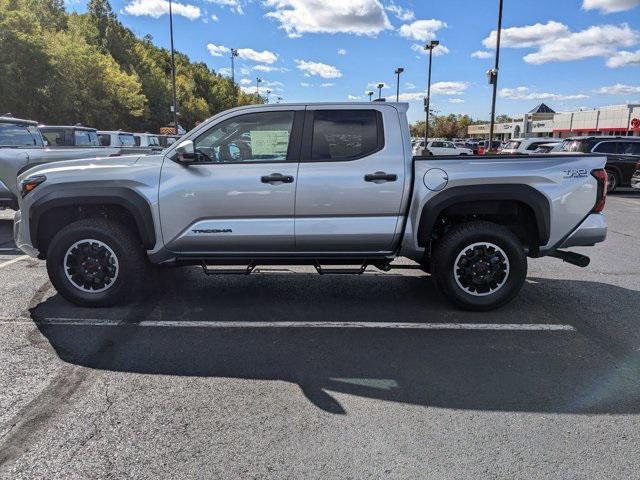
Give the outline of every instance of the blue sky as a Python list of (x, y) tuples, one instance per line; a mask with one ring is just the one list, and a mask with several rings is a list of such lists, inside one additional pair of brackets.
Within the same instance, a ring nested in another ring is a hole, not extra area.
[[(236, 64), (236, 81), (255, 91), (255, 76), (264, 79), (263, 87), (272, 90), (271, 100), (280, 95), (286, 102), (366, 100), (365, 91), (375, 90), (374, 84), (384, 82), (390, 87), (383, 90), (383, 96), (395, 98), (395, 67), (404, 67), (401, 78), (401, 98), (410, 102), (409, 116), (412, 121), (423, 117), (421, 97), (426, 87), (426, 57), (420, 46), (431, 39), (438, 39), (443, 47), (434, 58), (432, 104), (439, 113), (466, 113), (483, 120), (489, 117), (491, 94), (484, 74), (493, 64), (492, 30), (496, 28), (497, 0), (450, 0), (446, 1), (410, 0), (179, 0), (174, 5), (175, 48), (223, 73), (229, 73), (229, 47), (241, 49)], [(558, 111), (640, 101), (640, 0), (505, 0), (497, 113), (515, 114), (529, 110), (542, 101)], [(167, 0), (113, 0), (112, 5), (122, 22), (140, 36), (151, 33), (157, 45), (169, 47)], [(82, 2), (71, 5), (80, 12), (85, 8)]]

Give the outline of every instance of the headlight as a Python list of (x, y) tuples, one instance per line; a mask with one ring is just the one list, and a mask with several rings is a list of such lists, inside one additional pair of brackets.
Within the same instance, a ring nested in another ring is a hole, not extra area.
[(21, 181), (20, 186), (21, 195), (23, 198), (29, 193), (33, 190), (39, 185), (46, 181), (46, 177), (43, 175), (34, 175), (36, 176), (28, 177)]

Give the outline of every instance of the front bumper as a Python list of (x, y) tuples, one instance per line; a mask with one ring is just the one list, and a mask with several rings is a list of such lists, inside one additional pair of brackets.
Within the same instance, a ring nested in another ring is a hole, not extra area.
[(14, 213), (13, 235), (16, 246), (26, 254), (32, 257), (37, 258), (39, 254), (38, 250), (32, 246), (27, 230), (25, 221), (21, 217), (21, 211), (19, 210)]
[(592, 246), (605, 240), (607, 232), (607, 226), (604, 214), (592, 213), (586, 217), (584, 221), (566, 238), (558, 248), (565, 248), (579, 246)]

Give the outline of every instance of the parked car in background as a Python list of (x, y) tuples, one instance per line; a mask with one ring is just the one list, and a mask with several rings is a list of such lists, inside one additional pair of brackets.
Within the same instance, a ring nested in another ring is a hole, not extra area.
[(640, 160), (636, 165), (636, 169), (634, 174), (632, 175), (631, 182), (631, 187), (636, 189), (640, 189)]
[(473, 155), (473, 150), (465, 147), (459, 147), (455, 145), (453, 141), (439, 140), (432, 140), (427, 143), (427, 150), (433, 155), (452, 155), (456, 156)]
[(558, 142), (554, 143), (548, 143), (539, 145), (533, 153), (536, 154), (540, 154), (557, 152), (562, 150), (562, 143)]
[(44, 138), (47, 146), (52, 148), (81, 146), (84, 147), (102, 147), (98, 138), (96, 129), (79, 125), (71, 126), (38, 125), (38, 127)]
[(28, 168), (46, 163), (72, 159), (82, 159), (114, 156), (120, 154), (120, 150), (111, 148), (70, 146), (46, 147), (44, 139), (35, 121), (5, 116), (0, 118), (0, 207), (16, 208), (19, 191), (17, 183), (17, 175)]
[(544, 144), (555, 143), (562, 143), (561, 139), (549, 137), (535, 137), (533, 138), (523, 138), (511, 139), (502, 149), (500, 153), (502, 154), (515, 155), (528, 155), (533, 154), (538, 147)]
[(101, 146), (112, 147), (135, 147), (136, 145), (135, 139), (133, 133), (117, 130), (119, 131), (97, 131)]
[(179, 135), (158, 135), (159, 140), (162, 147), (165, 148), (171, 145), (181, 138), (181, 136)]
[(608, 191), (612, 192), (618, 187), (627, 187), (631, 186), (631, 179), (635, 172), (637, 163), (640, 159), (640, 137), (588, 136), (590, 137), (576, 137), (565, 139), (562, 146), (562, 153), (592, 153), (607, 156), (607, 162), (605, 168), (609, 177), (608, 186)]
[(162, 150), (163, 148), (160, 142), (159, 136), (154, 134), (146, 133), (134, 133), (133, 135), (136, 147), (144, 147), (156, 151)]

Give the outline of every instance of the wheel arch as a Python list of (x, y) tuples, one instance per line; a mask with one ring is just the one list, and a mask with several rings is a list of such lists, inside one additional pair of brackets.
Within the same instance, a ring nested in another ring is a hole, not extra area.
[(152, 249), (156, 243), (156, 236), (153, 218), (149, 203), (137, 192), (128, 187), (95, 185), (89, 186), (85, 185), (81, 186), (65, 186), (64, 190), (57, 188), (45, 193), (32, 204), (29, 210), (29, 228), (32, 245), (40, 250), (40, 255), (44, 257), (46, 253), (39, 243), (43, 243), (43, 233), (48, 233), (45, 228), (49, 225), (59, 228), (71, 221), (89, 216), (104, 216), (110, 214), (119, 214), (130, 227), (134, 229), (145, 249)]
[(452, 187), (441, 192), (425, 203), (422, 210), (418, 226), (418, 245), (422, 247), (427, 246), (428, 241), (443, 214), (449, 213), (460, 216), (465, 215), (500, 215), (506, 205), (512, 208), (521, 206), (525, 219), (531, 222), (530, 233), (534, 238), (529, 239), (531, 244), (536, 247), (544, 245), (549, 242), (550, 232), (550, 207), (549, 200), (541, 193), (531, 186), (525, 185), (501, 184), (491, 184), (489, 185), (476, 185)]

